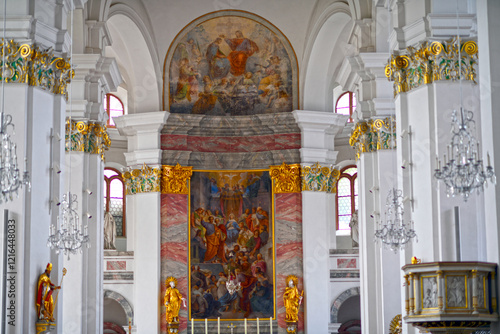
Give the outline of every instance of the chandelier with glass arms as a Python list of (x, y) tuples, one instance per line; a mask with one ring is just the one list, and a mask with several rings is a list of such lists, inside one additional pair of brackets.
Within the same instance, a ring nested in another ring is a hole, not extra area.
[(478, 141), (473, 135), (475, 123), (473, 119), (473, 112), (464, 110), (461, 106), (459, 114), (455, 109), (452, 114), (452, 137), (451, 142), (447, 147), (447, 152), (444, 156), (443, 166), (441, 166), (441, 161), (436, 159), (437, 166), (434, 175), (437, 179), (443, 181), (446, 186), (446, 192), (448, 197), (454, 197), (461, 194), (465, 202), (475, 189), (478, 193), (482, 191), (488, 179), (494, 184), (496, 184), (496, 177), (492, 166), (491, 166), (489, 154), (487, 154), (488, 165), (484, 168)]
[(413, 238), (416, 237), (416, 233), (413, 227), (413, 221), (405, 222), (404, 217), (403, 199), (401, 190), (394, 188), (389, 191), (386, 201), (384, 216), (385, 220), (377, 222), (378, 228), (375, 232), (375, 239), (381, 241), (385, 246), (389, 248), (396, 253), (398, 249), (403, 249), (408, 242)]

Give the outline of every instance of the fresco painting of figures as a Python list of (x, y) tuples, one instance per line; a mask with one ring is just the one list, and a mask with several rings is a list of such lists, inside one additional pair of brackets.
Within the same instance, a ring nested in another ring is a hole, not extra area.
[(235, 16), (220, 16), (200, 23), (184, 35), (176, 44), (169, 68), (169, 85), (168, 89), (170, 112), (177, 113), (216, 115), (249, 115), (267, 113), (292, 111), (293, 107), (292, 97), (293, 91), (290, 57), (280, 38), (273, 32), (261, 24), (248, 18)]
[(273, 227), (271, 194), (271, 182), (268, 171), (238, 172), (194, 172), (191, 181), (190, 242), (190, 318), (199, 319), (217, 319), (268, 318), (274, 316), (275, 303), (274, 298), (274, 268)]

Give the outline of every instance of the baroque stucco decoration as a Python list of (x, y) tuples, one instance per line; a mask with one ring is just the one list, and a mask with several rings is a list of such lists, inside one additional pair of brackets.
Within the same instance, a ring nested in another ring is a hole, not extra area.
[(321, 192), (336, 193), (337, 189), (337, 182), (340, 175), (340, 171), (336, 169), (331, 166), (330, 167), (322, 166), (318, 162), (310, 166), (302, 166), (301, 170), (302, 182), (302, 191), (314, 191)]
[(300, 176), (301, 168), (299, 164), (295, 164), (287, 165), (284, 161), (283, 164), (279, 166), (270, 166), (270, 175), (273, 182), (273, 193), (296, 193), (301, 192), (301, 181)]
[(126, 186), (126, 194), (131, 195), (141, 193), (156, 192), (160, 192), (161, 169), (157, 168), (148, 167), (145, 163), (141, 169), (131, 169), (122, 174), (122, 176)]
[(162, 193), (177, 194), (189, 194), (189, 190), (187, 185), (187, 181), (191, 178), (193, 172), (191, 167), (182, 167), (179, 163), (175, 166), (170, 166), (166, 165), (162, 166), (161, 191)]
[(163, 108), (173, 113), (201, 114), (222, 116), (231, 115), (249, 115), (280, 112), (290, 112), (298, 107), (298, 69), (296, 57), (290, 43), (280, 30), (263, 18), (248, 12), (236, 10), (223, 10), (204, 15), (191, 22), (176, 36), (167, 53), (164, 65), (164, 75)]
[(6, 52), (3, 56), (4, 45), (4, 40), (1, 38), (0, 52), (2, 60), (5, 56), (6, 77), (5, 81), (9, 83), (22, 83), (41, 88), (49, 91), (55, 94), (62, 95), (67, 99), (68, 95), (67, 87), (74, 75), (74, 71), (72, 70), (68, 59), (63, 57), (57, 57), (51, 49), (42, 49), (36, 45), (23, 44), (21, 45), (13, 40), (7, 41), (5, 45)]
[(477, 44), (473, 41), (465, 41), (460, 40), (460, 55), (461, 59), (459, 59), (459, 51), (456, 38), (442, 42), (437, 41), (429, 42), (426, 41), (415, 47), (411, 46), (405, 50), (392, 54), (385, 68), (385, 74), (389, 81), (394, 81), (394, 96), (433, 82), (441, 80), (459, 80), (461, 71), (463, 79), (476, 83), (476, 68), (478, 56), (478, 49)]
[(356, 151), (356, 160), (359, 159), (362, 153), (371, 152), (387, 149), (396, 149), (396, 123), (394, 117), (388, 117), (384, 119), (371, 119), (366, 121), (364, 120), (357, 122), (351, 134), (349, 143)]
[[(96, 121), (77, 121), (68, 119), (66, 122), (66, 151), (75, 151), (101, 155), (101, 160), (104, 160), (104, 152), (109, 149), (111, 142), (108, 135), (106, 126)], [(71, 121), (71, 127), (69, 126)]]

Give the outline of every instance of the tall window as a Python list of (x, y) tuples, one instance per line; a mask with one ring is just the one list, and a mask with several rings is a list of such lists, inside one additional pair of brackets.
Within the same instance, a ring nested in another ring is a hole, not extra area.
[(105, 212), (109, 211), (115, 220), (116, 224), (116, 230), (117, 236), (125, 236), (126, 229), (125, 220), (126, 217), (125, 212), (125, 189), (123, 180), (120, 172), (113, 168), (105, 168), (104, 173), (104, 208)]
[(106, 96), (105, 109), (108, 115), (108, 119), (107, 124), (108, 127), (115, 127), (115, 124), (113, 120), (113, 117), (121, 116), (124, 115), (124, 108), (123, 104), (119, 98), (112, 94), (106, 94)]
[(350, 230), (349, 224), (352, 215), (358, 207), (358, 193), (357, 170), (356, 166), (348, 166), (341, 170), (341, 174), (338, 181), (337, 186), (337, 230)]
[(355, 94), (352, 92), (347, 92), (343, 93), (337, 100), (335, 108), (335, 112), (339, 114), (348, 115), (349, 117), (348, 123), (349, 122), (353, 122), (352, 115), (352, 114), (356, 107), (356, 101)]

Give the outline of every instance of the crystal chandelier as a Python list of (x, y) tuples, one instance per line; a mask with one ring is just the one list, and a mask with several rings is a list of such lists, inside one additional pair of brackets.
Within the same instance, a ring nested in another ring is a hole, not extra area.
[(413, 222), (406, 223), (404, 220), (404, 215), (402, 191), (395, 188), (389, 191), (386, 201), (385, 214), (384, 212), (385, 221), (378, 221), (378, 228), (375, 232), (375, 238), (381, 241), (385, 246), (389, 247), (392, 251), (396, 252), (399, 248), (403, 249), (406, 244), (413, 238), (416, 237), (416, 233), (413, 227)]
[[(88, 233), (88, 225), (82, 226), (79, 219), (77, 195), (71, 193), (71, 144), (66, 146), (69, 147), (69, 178), (70, 189), (67, 193), (63, 195), (63, 199), (60, 204), (60, 214), (57, 218), (57, 224), (59, 228), (53, 225), (49, 225), (49, 237), (47, 241), (47, 246), (55, 250), (57, 254), (62, 251), (66, 255), (73, 254), (78, 250), (82, 251), (82, 246), (85, 244), (89, 249), (90, 245), (90, 241)], [(66, 128), (67, 133), (66, 140), (71, 142), (73, 133), (73, 128), (71, 119), (72, 103), (72, 83), (70, 84), (69, 99), (70, 110), (69, 113), (69, 121)], [(72, 54), (73, 48), (73, 22), (74, 10), (72, 7), (71, 12), (71, 34), (70, 67), (73, 72)]]
[(47, 242), (47, 246), (55, 250), (57, 255), (61, 251), (66, 255), (75, 254), (78, 249), (82, 252), (82, 245), (86, 244), (88, 249), (90, 246), (88, 232), (88, 226), (84, 226), (82, 231), (82, 225), (80, 222), (77, 210), (78, 209), (77, 196), (69, 192), (63, 195), (63, 199), (60, 204), (61, 210), (60, 216), (57, 217), (58, 229), (53, 225), (49, 225), (49, 237)]
[(437, 167), (435, 170), (434, 176), (445, 183), (447, 196), (451, 198), (460, 194), (466, 202), (471, 193), (476, 189), (479, 194), (489, 178), (491, 183), (496, 184), (496, 178), (494, 170), (490, 163), (490, 158), (488, 153), (487, 156), (488, 164), (485, 171), (480, 153), (479, 143), (473, 135), (474, 129), (473, 111), (465, 111), (461, 106), (459, 116), (455, 109), (452, 114), (452, 137), (451, 142), (447, 147), (447, 154), (449, 155), (444, 154), (444, 164), (441, 168), (441, 161), (437, 159)]

